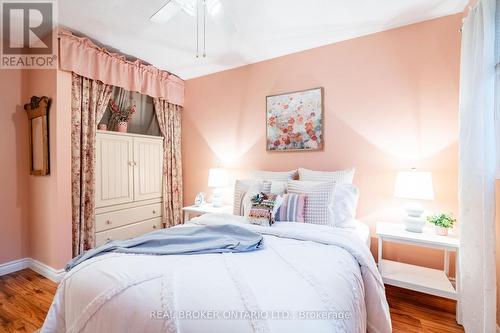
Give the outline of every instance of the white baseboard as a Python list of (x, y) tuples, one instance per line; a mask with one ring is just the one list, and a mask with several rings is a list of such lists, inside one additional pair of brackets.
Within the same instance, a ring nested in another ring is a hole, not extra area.
[(66, 272), (62, 269), (57, 270), (47, 265), (32, 258), (29, 258), (30, 263), (29, 264), (29, 268), (43, 276), (55, 282), (60, 282), (63, 277), (65, 273)]
[(12, 261), (2, 264), (0, 264), (0, 276), (12, 273), (29, 267), (29, 258), (25, 258), (21, 259)]
[(0, 276), (16, 272), (17, 271), (28, 268), (51, 280), (55, 282), (59, 282), (66, 272), (62, 269), (57, 270), (39, 261), (32, 258), (24, 258), (17, 260), (13, 261), (2, 264), (0, 264)]

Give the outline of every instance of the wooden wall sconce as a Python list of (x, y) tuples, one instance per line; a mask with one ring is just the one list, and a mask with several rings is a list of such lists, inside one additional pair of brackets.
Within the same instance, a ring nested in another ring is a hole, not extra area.
[(42, 97), (32, 96), (30, 103), (24, 105), (24, 108), (27, 112), (29, 121), (30, 141), (30, 174), (37, 176), (44, 176), (49, 174), (49, 140), (48, 117), (48, 113), (50, 105), (50, 99), (45, 96)]

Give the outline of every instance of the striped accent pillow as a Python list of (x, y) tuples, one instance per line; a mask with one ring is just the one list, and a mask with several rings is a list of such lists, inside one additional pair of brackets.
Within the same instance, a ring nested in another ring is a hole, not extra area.
[(271, 189), (271, 182), (267, 181), (257, 180), (252, 179), (248, 180), (236, 180), (235, 184), (233, 202), (233, 215), (244, 216), (244, 208), (242, 204), (244, 198), (247, 192), (252, 193), (259, 193), (261, 192), (270, 193)]
[(299, 179), (305, 181), (324, 182), (333, 181), (337, 184), (352, 184), (355, 172), (355, 169), (349, 169), (331, 172), (317, 171), (310, 170), (302, 168), (299, 168), (298, 171), (299, 175)]
[(306, 194), (305, 205), (304, 219), (306, 223), (325, 225), (335, 226), (335, 222), (333, 210), (335, 183), (334, 181), (326, 182), (291, 181), (288, 181), (287, 188), (289, 193)]
[(282, 203), (276, 216), (276, 221), (299, 222), (304, 222), (305, 205), (306, 195), (302, 194), (289, 193), (284, 195)]

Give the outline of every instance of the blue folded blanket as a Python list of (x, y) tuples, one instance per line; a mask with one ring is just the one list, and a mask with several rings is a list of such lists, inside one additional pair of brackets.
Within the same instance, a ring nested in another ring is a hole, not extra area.
[(66, 271), (70, 270), (85, 260), (111, 252), (118, 253), (144, 254), (157, 255), (190, 254), (220, 253), (229, 252), (246, 252), (259, 249), (263, 243), (263, 237), (259, 234), (235, 225), (228, 224), (226, 225), (216, 225), (170, 228), (156, 231), (134, 238), (126, 240), (109, 242), (99, 247), (87, 251), (72, 259), (66, 266)]

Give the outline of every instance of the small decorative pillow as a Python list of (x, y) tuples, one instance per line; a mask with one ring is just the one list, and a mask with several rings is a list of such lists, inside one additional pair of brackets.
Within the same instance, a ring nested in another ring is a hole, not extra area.
[(274, 222), (274, 216), (279, 206), (281, 199), (279, 196), (270, 194), (260, 193), (252, 197), (251, 201), (252, 205), (248, 215), (248, 219), (252, 224), (256, 224), (264, 226), (271, 226)]
[(304, 181), (309, 181), (322, 182), (333, 181), (337, 184), (352, 184), (355, 172), (355, 169), (349, 169), (331, 172), (317, 171), (310, 170), (302, 168), (298, 169), (299, 176), (299, 180)]
[(289, 193), (306, 194), (304, 219), (306, 223), (325, 225), (335, 226), (335, 220), (333, 210), (335, 186), (335, 181), (326, 182), (290, 181), (289, 181), (287, 187)]
[(289, 194), (284, 194), (282, 202), (280, 206), (276, 215), (276, 221), (297, 222), (304, 222), (305, 204), (306, 196), (305, 194), (287, 193)]
[(259, 193), (261, 192), (270, 193), (271, 189), (271, 182), (260, 180), (251, 179), (247, 180), (236, 180), (235, 185), (234, 191), (233, 208), (233, 215), (244, 216), (244, 206), (241, 204), (247, 192), (252, 193)]

